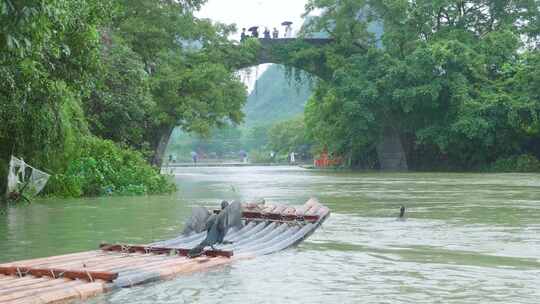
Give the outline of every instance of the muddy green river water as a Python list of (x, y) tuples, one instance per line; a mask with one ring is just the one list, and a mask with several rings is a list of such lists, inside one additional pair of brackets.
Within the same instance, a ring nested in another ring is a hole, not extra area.
[[(322, 227), (298, 247), (275, 254), (238, 262), (231, 265), (166, 281), (117, 291), (85, 302), (92, 303), (415, 303), (540, 303), (540, 174), (360, 173), (324, 172), (291, 167), (252, 167), (202, 168), (178, 168), (173, 172), (180, 191), (169, 196), (143, 197), (115, 197), (69, 200), (41, 200), (29, 206), (9, 209), (7, 214), (0, 215), (0, 262), (93, 249), (101, 242), (141, 243), (170, 238), (178, 234), (193, 205), (216, 206), (221, 199), (237, 199), (248, 200), (257, 198), (297, 205), (314, 196), (331, 209), (332, 214)], [(401, 204), (407, 206), (406, 221), (396, 220)]]

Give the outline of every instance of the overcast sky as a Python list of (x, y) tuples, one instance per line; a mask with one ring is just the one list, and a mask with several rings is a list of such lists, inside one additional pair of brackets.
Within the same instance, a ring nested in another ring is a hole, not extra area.
[[(293, 32), (297, 31), (303, 22), (301, 16), (305, 10), (306, 0), (209, 0), (205, 6), (195, 15), (200, 18), (207, 18), (224, 23), (229, 24), (235, 23), (239, 31), (233, 38), (239, 41), (240, 30), (245, 27), (257, 26), (261, 27), (260, 31), (261, 37), (264, 27), (268, 27), (272, 32), (273, 27), (277, 27), (282, 37), (285, 28), (280, 25), (283, 21), (292, 21)], [(256, 78), (260, 76), (269, 65), (262, 65), (257, 68), (252, 68), (250, 73), (241, 73), (243, 81), (247, 85), (249, 93), (253, 89)]]
[(213, 20), (228, 24), (235, 23), (239, 30), (244, 27), (248, 28), (252, 26), (260, 26), (261, 35), (265, 26), (271, 30), (276, 26), (280, 32), (280, 36), (283, 32), (283, 27), (279, 25), (284, 21), (292, 21), (295, 32), (303, 22), (301, 16), (305, 10), (306, 0), (209, 0), (207, 3), (197, 15), (199, 18), (209, 18)]

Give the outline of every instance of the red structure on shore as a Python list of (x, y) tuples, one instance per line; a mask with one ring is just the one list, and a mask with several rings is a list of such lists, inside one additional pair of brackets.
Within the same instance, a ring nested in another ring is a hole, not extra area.
[(318, 168), (323, 168), (341, 165), (342, 163), (342, 159), (341, 157), (331, 158), (329, 156), (326, 147), (320, 155), (319, 158), (314, 160), (314, 166)]

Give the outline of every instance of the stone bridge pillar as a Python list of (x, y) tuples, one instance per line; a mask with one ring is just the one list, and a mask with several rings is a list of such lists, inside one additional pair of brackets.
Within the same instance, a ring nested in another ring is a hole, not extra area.
[(385, 128), (381, 142), (378, 143), (376, 148), (381, 170), (384, 171), (407, 171), (408, 167), (405, 154), (399, 133), (396, 129), (391, 127)]

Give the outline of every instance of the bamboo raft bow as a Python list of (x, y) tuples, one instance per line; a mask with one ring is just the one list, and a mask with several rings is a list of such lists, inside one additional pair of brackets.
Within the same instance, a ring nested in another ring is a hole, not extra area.
[(242, 220), (244, 224), (241, 229), (230, 229), (225, 236), (226, 243), (214, 246), (212, 250), (204, 250), (200, 257), (188, 258), (188, 250), (199, 244), (206, 236), (206, 232), (181, 235), (176, 238), (145, 245), (113, 244), (101, 244), (98, 250), (0, 264), (0, 304), (27, 304), (64, 303), (74, 300), (83, 300), (119, 288), (129, 287), (149, 282), (171, 278), (178, 275), (191, 273), (230, 263), (234, 261), (277, 252), (296, 245), (308, 237), (323, 223), (330, 213), (329, 209), (311, 198), (303, 205), (294, 207), (276, 204), (268, 204), (262, 205), (242, 204)]

